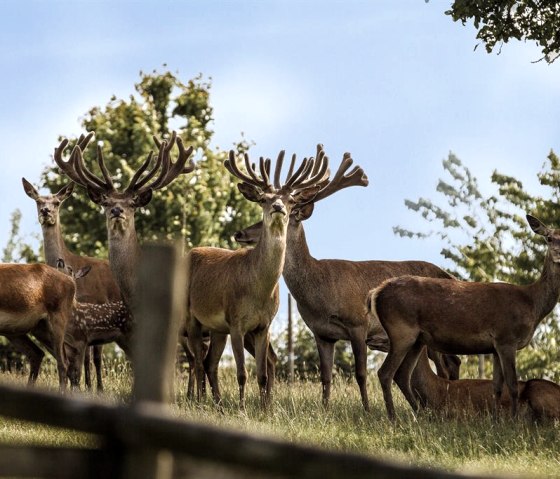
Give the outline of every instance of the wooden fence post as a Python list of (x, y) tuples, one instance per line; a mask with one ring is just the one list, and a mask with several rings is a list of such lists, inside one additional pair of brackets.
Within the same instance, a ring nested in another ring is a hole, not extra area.
[[(148, 244), (142, 248), (142, 258), (139, 266), (136, 299), (134, 307), (135, 331), (132, 354), (134, 371), (133, 402), (131, 407), (140, 410), (169, 402), (171, 398), (178, 337), (180, 325), (184, 320), (186, 292), (186, 270), (179, 245), (166, 245)], [(128, 479), (144, 478), (166, 479), (172, 476), (172, 457), (168, 452), (139, 448), (135, 448), (125, 454), (124, 477)]]

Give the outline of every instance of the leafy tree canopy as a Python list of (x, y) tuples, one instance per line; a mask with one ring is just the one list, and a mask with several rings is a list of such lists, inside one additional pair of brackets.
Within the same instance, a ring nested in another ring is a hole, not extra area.
[(512, 0), (500, 1), (478, 0), (455, 0), (446, 14), (451, 16), (454, 21), (460, 21), (464, 24), (472, 20), (477, 31), (477, 38), (483, 42), (488, 53), (492, 52), (497, 44), (501, 50), (502, 45), (512, 39), (536, 42), (543, 54), (542, 58), (551, 63), (560, 55), (560, 2), (553, 0)]
[[(95, 131), (95, 140), (102, 142), (105, 162), (110, 172), (114, 173), (117, 184), (126, 184), (151, 150), (155, 149), (152, 134), (160, 138), (169, 136), (171, 129), (175, 129), (186, 145), (193, 145), (196, 164), (196, 170), (188, 175), (182, 175), (166, 188), (155, 193), (149, 205), (136, 213), (136, 226), (140, 239), (145, 240), (183, 238), (187, 246), (206, 245), (234, 247), (231, 234), (261, 218), (260, 206), (246, 201), (238, 191), (234, 180), (222, 165), (228, 152), (210, 146), (213, 133), (211, 128), (213, 111), (210, 102), (211, 82), (199, 76), (184, 83), (174, 74), (167, 70), (162, 72), (140, 73), (140, 80), (135, 86), (136, 93), (125, 99), (112, 97), (106, 106), (93, 106), (81, 120), (84, 131)], [(80, 188), (61, 210), (61, 221), (68, 245), (75, 251), (91, 256), (106, 256), (106, 230), (104, 217), (89, 200), (86, 193)], [(41, 179), (50, 191), (55, 192), (69, 181), (53, 163), (42, 172)], [(85, 150), (84, 159), (91, 169), (97, 168), (95, 148), (91, 145)], [(232, 147), (239, 153), (246, 151), (250, 145), (242, 138)], [(71, 151), (75, 138), (67, 151)]]
[[(404, 201), (408, 208), (419, 213), (428, 222), (436, 226), (432, 230), (417, 232), (398, 226), (394, 228), (395, 234), (405, 237), (424, 238), (431, 236), (439, 237), (444, 245), (440, 253), (454, 265), (454, 274), (465, 280), (482, 281), (503, 281), (516, 284), (527, 284), (537, 280), (543, 267), (546, 242), (541, 236), (534, 234), (528, 225), (525, 217), (527, 213), (537, 217), (551, 227), (560, 228), (560, 159), (552, 150), (538, 175), (538, 179), (545, 192), (543, 196), (527, 192), (520, 181), (511, 176), (494, 171), (491, 179), (497, 190), (496, 195), (484, 196), (478, 188), (478, 183), (465, 165), (452, 153), (442, 162), (446, 177), (438, 182), (436, 190), (442, 200), (439, 204), (427, 198)], [(560, 340), (560, 330), (557, 315), (552, 314), (540, 325), (531, 347), (518, 352), (518, 370), (527, 377), (544, 376), (560, 379), (560, 355), (555, 344)]]

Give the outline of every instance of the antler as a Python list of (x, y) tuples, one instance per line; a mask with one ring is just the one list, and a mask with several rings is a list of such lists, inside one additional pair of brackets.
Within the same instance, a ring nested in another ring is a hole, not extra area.
[[(269, 159), (265, 160), (262, 156), (259, 161), (260, 177), (256, 174), (256, 168), (255, 164), (251, 164), (247, 153), (244, 153), (245, 168), (248, 172), (246, 173), (240, 170), (237, 164), (234, 151), (230, 150), (228, 159), (224, 160), (224, 165), (229, 172), (243, 182), (257, 187), (265, 191), (269, 191), (273, 188), (270, 182), (270, 167), (271, 163)], [(278, 163), (281, 163), (285, 152), (281, 151), (279, 155), (276, 169), (278, 169)], [(275, 170), (275, 179), (277, 174)]]
[[(326, 179), (325, 185), (318, 193), (313, 200), (314, 203), (321, 200), (344, 188), (352, 186), (367, 186), (369, 183), (367, 176), (361, 167), (356, 165), (349, 173), (345, 174), (348, 169), (352, 166), (353, 160), (350, 153), (344, 153), (342, 161), (335, 175), (332, 180)], [(318, 155), (324, 156), (322, 145), (318, 145)]]
[[(154, 136), (154, 140), (159, 150), (157, 161), (151, 170), (139, 181), (140, 178), (152, 161), (154, 151), (150, 152), (147, 158), (133, 176), (125, 192), (141, 193), (149, 189), (160, 189), (171, 183), (175, 178), (181, 174), (192, 172), (195, 166), (192, 157), (187, 164), (193, 150), (192, 146), (185, 150), (182, 140), (173, 132), (170, 140), (161, 142)], [(81, 135), (77, 144), (74, 148), (68, 161), (62, 160), (62, 154), (68, 143), (66, 139), (55, 149), (54, 158), (56, 163), (69, 178), (82, 186), (101, 192), (107, 192), (116, 190), (105, 164), (101, 146), (97, 144), (97, 159), (103, 178), (102, 180), (86, 167), (83, 159), (82, 152), (93, 136), (93, 131), (86, 136)], [(171, 162), (170, 153), (176, 141), (179, 149), (179, 155), (175, 163)], [(148, 184), (158, 172), (160, 173), (152, 183)]]

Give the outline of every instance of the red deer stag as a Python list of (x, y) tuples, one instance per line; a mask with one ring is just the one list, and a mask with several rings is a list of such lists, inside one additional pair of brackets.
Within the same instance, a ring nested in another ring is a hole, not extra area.
[[(60, 221), (59, 211), (62, 204), (72, 193), (74, 185), (70, 183), (54, 194), (42, 195), (24, 178), (22, 178), (23, 187), (26, 194), (36, 202), (39, 223), (41, 224), (43, 236), (43, 244), (46, 263), (56, 268), (59, 257), (72, 266), (77, 270), (88, 266), (94, 270), (86, 277), (81, 279), (76, 285), (76, 297), (79, 302), (95, 303), (100, 304), (108, 302), (119, 301), (121, 298), (119, 289), (110, 269), (109, 261), (75, 254), (67, 248), (63, 236)], [(101, 347), (95, 347), (94, 352), (94, 361), (96, 372), (98, 391), (103, 389), (101, 370)], [(91, 389), (91, 382), (89, 352), (87, 352), (84, 360), (85, 372), (85, 380), (87, 388)], [(77, 142), (83, 150), (91, 137), (85, 137), (82, 135)], [(55, 148), (55, 157), (61, 158), (64, 148)], [(36, 376), (42, 357), (42, 352), (40, 352), (39, 360), (34, 360), (36, 370), (35, 375)]]
[(201, 335), (203, 328), (213, 332), (206, 370), (215, 401), (219, 403), (220, 399), (217, 375), (217, 365), (223, 351), (227, 334), (231, 335), (232, 348), (237, 367), (240, 407), (244, 409), (244, 392), (246, 381), (244, 353), (244, 335), (249, 334), (254, 336), (257, 377), (260, 390), (261, 407), (266, 407), (270, 398), (270, 391), (268, 387), (267, 354), (269, 343), (269, 326), (278, 309), (278, 281), (281, 275), (284, 262), (288, 219), (292, 209), (296, 204), (309, 201), (314, 197), (327, 173), (328, 165), (326, 159), (317, 166), (313, 160), (304, 159), (298, 169), (294, 172), (295, 154), (292, 159), (286, 180), (282, 186), (280, 177), (285, 152), (280, 153), (277, 160), (272, 184), (270, 175), (271, 161), (260, 158), (260, 177), (245, 153), (246, 172), (239, 170), (233, 150), (229, 152), (229, 159), (224, 163), (229, 172), (241, 181), (238, 185), (240, 192), (250, 201), (259, 203), (263, 209), (263, 225), (257, 246), (253, 249), (228, 250), (217, 248), (193, 248), (187, 257), (188, 281), (187, 328), (189, 343), (194, 354), (199, 398), (201, 394), (201, 382), (203, 375), (201, 344)]
[[(355, 360), (355, 374), (365, 410), (369, 410), (367, 387), (367, 347), (384, 351), (388, 350), (387, 337), (379, 322), (367, 314), (364, 300), (369, 290), (380, 284), (386, 279), (407, 274), (451, 279), (451, 275), (434, 265), (423, 261), (352, 261), (332, 259), (316, 260), (310, 253), (302, 223), (312, 215), (315, 203), (342, 189), (352, 186), (368, 186), (368, 180), (362, 168), (357, 166), (348, 172), (353, 162), (350, 153), (345, 153), (338, 170), (332, 180), (323, 183), (321, 190), (312, 200), (304, 200), (295, 205), (290, 216), (287, 235), (286, 256), (283, 272), (284, 279), (297, 304), (299, 313), (314, 335), (319, 353), (323, 404), (328, 407), (330, 397), (335, 343), (339, 340), (350, 340)], [(256, 244), (263, 224), (258, 223), (234, 235), (237, 241), (244, 244)], [(326, 158), (321, 144), (317, 146), (317, 159)]]
[(48, 347), (52, 347), (53, 354), (57, 362), (57, 366), (60, 390), (65, 390), (67, 368), (63, 348), (65, 330), (70, 317), (75, 300), (75, 285), (73, 279), (52, 267), (44, 264), (0, 264), (0, 316), (0, 334), (10, 337), (20, 337), (29, 333), (48, 338)]
[[(483, 379), (461, 379), (451, 380), (436, 375), (432, 370), (428, 361), (428, 356), (432, 357), (432, 353), (424, 346), (411, 377), (411, 386), (421, 405), (437, 412), (443, 412), (451, 416), (476, 413), (491, 413), (495, 407), (492, 381)], [(553, 382), (542, 379), (533, 379), (526, 381), (518, 381), (519, 406), (526, 405), (533, 419), (560, 419), (560, 386)], [(450, 373), (458, 369), (459, 357), (452, 355), (442, 355), (444, 362), (451, 361), (445, 367)], [(504, 389), (499, 404), (501, 409), (507, 409), (511, 407), (511, 401), (508, 390)]]
[(494, 380), (495, 410), (497, 414), (504, 381), (509, 389), (512, 417), (516, 416), (518, 399), (517, 375), (515, 365), (516, 351), (525, 347), (531, 339), (538, 324), (556, 305), (560, 291), (560, 230), (549, 229), (537, 219), (527, 214), (527, 219), (534, 232), (545, 237), (548, 243), (548, 249), (541, 277), (534, 284), (523, 286), (501, 283), (474, 283), (407, 276), (390, 280), (369, 293), (368, 298), (372, 315), (378, 318), (385, 329), (390, 340), (390, 351), (378, 373), (382, 387), (388, 414), (392, 420), (395, 416), (390, 386), (398, 369), (405, 396), (413, 408), (418, 409), (410, 384), (412, 371), (424, 344), (437, 351), (449, 354), (494, 354)]

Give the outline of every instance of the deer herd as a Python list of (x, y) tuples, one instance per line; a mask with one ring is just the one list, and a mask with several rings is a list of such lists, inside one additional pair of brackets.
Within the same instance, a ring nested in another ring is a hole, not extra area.
[[(317, 202), (347, 187), (369, 185), (365, 173), (346, 152), (332, 179), (327, 155), (319, 144), (315, 155), (298, 163), (294, 154), (284, 175), (284, 151), (279, 154), (274, 165), (268, 158), (253, 164), (246, 153), (240, 162), (232, 150), (223, 166), (237, 181), (241, 195), (262, 207), (262, 221), (234, 234), (237, 242), (248, 247), (234, 250), (197, 246), (186, 254), (187, 284), (186, 313), (179, 342), (184, 348), (191, 367), (188, 396), (201, 400), (207, 378), (215, 403), (221, 402), (217, 368), (229, 334), (237, 371), (240, 408), (244, 408), (246, 376), (244, 349), (255, 357), (261, 407), (267, 408), (271, 401), (277, 356), (269, 342), (269, 329), (279, 307), (279, 280), (282, 275), (304, 321), (314, 335), (319, 354), (323, 405), (329, 407), (335, 342), (349, 340), (355, 360), (355, 374), (365, 411), (370, 409), (367, 387), (367, 350), (372, 349), (388, 353), (378, 373), (389, 418), (396, 419), (391, 390), (393, 379), (414, 411), (425, 408), (451, 415), (481, 412), (497, 413), (507, 407), (514, 418), (522, 405), (535, 419), (560, 418), (560, 386), (541, 378), (518, 382), (515, 362), (517, 351), (529, 343), (539, 322), (556, 306), (560, 292), (560, 233), (527, 214), (529, 227), (547, 240), (548, 249), (540, 279), (527, 287), (501, 283), (462, 282), (433, 264), (422, 261), (378, 261), (316, 260), (310, 253), (302, 223), (312, 215)], [(135, 227), (134, 212), (150, 203), (153, 193), (194, 170), (192, 152), (174, 132), (167, 140), (154, 139), (157, 155), (150, 153), (125, 187), (116, 187), (104, 161), (102, 147), (97, 145), (98, 174), (85, 164), (82, 154), (94, 134), (81, 135), (67, 160), (64, 154), (69, 140), (63, 140), (53, 154), (57, 166), (71, 181), (56, 193), (42, 196), (32, 184), (22, 178), (24, 192), (36, 202), (46, 264), (0, 264), (0, 331), (30, 362), (29, 384), (36, 382), (44, 353), (28, 335), (32, 335), (55, 357), (60, 388), (79, 386), (84, 366), (86, 387), (92, 388), (89, 351), (93, 352), (98, 390), (102, 390), (101, 345), (115, 341), (130, 358), (136, 296), (136, 272), (142, 253)], [(106, 217), (109, 261), (72, 253), (65, 244), (59, 213), (60, 206), (72, 195), (75, 183), (85, 189), (92, 202), (103, 207)], [(460, 354), (493, 354), (493, 380), (459, 379)]]

